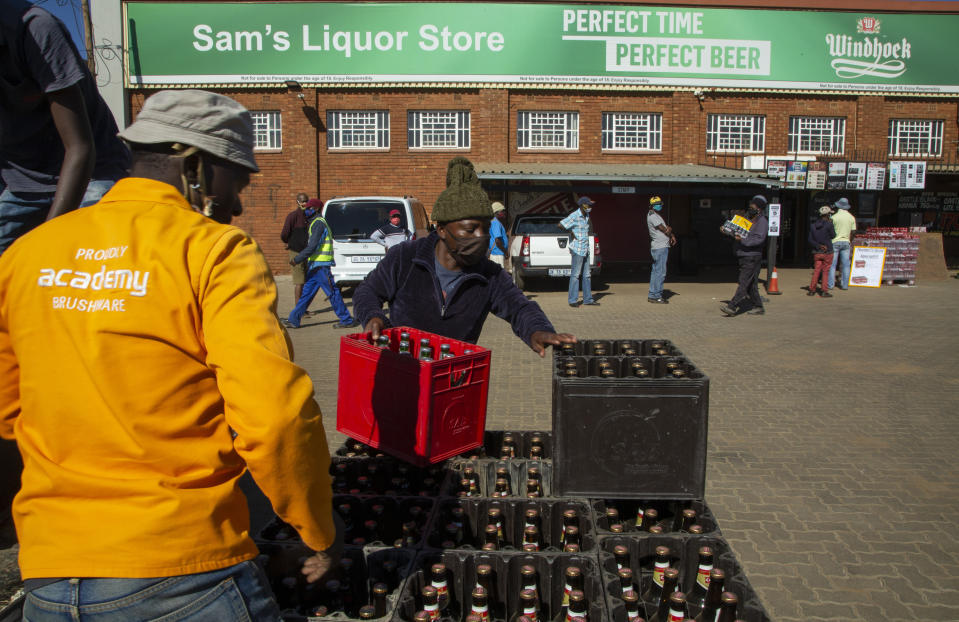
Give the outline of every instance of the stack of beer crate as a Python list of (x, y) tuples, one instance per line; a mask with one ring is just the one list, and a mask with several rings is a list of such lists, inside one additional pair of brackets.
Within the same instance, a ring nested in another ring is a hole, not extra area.
[[(440, 621), (465, 621), (474, 608), (485, 608), (485, 620), (512, 622), (527, 610), (537, 622), (567, 619), (572, 607), (584, 611), (589, 622), (630, 622), (634, 617), (667, 619), (669, 606), (682, 607), (682, 618), (695, 618), (705, 607), (712, 568), (715, 581), (712, 605), (736, 609), (734, 618), (754, 622), (770, 620), (704, 500), (708, 379), (672, 342), (659, 339), (592, 339), (556, 351), (553, 358), (553, 431), (484, 431), (479, 446), (442, 460), (405, 458), (410, 447), (432, 447), (432, 456), (446, 454), (459, 435), (444, 434), (444, 445), (434, 446), (431, 425), (402, 445), (404, 459), (395, 457), (389, 436), (379, 434), (376, 447), (350, 438), (332, 457), (333, 505), (345, 524), (343, 562), (322, 585), (306, 585), (298, 568), (307, 552), (293, 529), (278, 518), (255, 531), (263, 564), (287, 620), (379, 619), (394, 622), (415, 622), (427, 611)], [(412, 356), (399, 361), (405, 365), (421, 364), (432, 382), (421, 384), (420, 397), (469, 386), (469, 378), (453, 386), (446, 376), (461, 373), (454, 358), (450, 369)], [(477, 374), (475, 355), (488, 365), (488, 353), (478, 348), (464, 359)], [(368, 356), (393, 367), (393, 356), (384, 348)], [(466, 425), (458, 415), (454, 426), (440, 415), (434, 422), (454, 430)], [(686, 603), (670, 596), (675, 590), (686, 595)], [(423, 378), (411, 369), (409, 379)]]

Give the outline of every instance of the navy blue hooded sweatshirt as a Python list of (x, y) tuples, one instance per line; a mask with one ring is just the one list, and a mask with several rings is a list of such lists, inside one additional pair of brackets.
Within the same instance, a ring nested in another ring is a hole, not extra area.
[[(464, 268), (465, 276), (444, 299), (435, 269), (435, 248), (440, 238), (435, 232), (426, 237), (399, 244), (389, 249), (384, 258), (356, 289), (353, 296), (354, 317), (364, 326), (372, 317), (380, 317), (389, 326), (406, 326), (473, 343), (477, 341), (486, 318), (490, 312), (510, 323), (514, 333), (527, 344), (535, 331), (556, 332), (538, 304), (527, 298), (500, 266), (486, 259), (475, 266)], [(384, 302), (389, 303), (389, 320), (382, 308)]]

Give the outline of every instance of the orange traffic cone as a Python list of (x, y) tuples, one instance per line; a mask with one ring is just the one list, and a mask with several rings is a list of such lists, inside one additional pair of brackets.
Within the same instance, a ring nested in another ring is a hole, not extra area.
[(774, 295), (781, 295), (782, 293), (778, 287), (778, 272), (774, 269), (770, 278), (767, 284), (767, 294)]

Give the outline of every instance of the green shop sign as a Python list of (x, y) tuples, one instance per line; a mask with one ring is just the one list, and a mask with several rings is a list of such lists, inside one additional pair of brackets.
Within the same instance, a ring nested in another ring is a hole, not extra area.
[(447, 3), (326, 3), (126, 2), (127, 83), (132, 86), (208, 84), (277, 84), (290, 80), (312, 83), (444, 83), (450, 85), (481, 82), (563, 85), (631, 85), (885, 91), (895, 93), (959, 93), (959, 74), (951, 63), (959, 56), (959, 15), (894, 14), (775, 10), (672, 8), (649, 6), (586, 6), (551, 4)]

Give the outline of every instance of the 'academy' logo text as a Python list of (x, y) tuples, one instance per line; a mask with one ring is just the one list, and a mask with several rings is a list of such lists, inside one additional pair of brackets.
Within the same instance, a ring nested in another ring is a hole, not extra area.
[(42, 287), (66, 287), (82, 290), (127, 290), (131, 296), (142, 297), (146, 295), (149, 276), (149, 272), (143, 272), (136, 270), (123, 269), (107, 270), (106, 265), (101, 265), (100, 270), (94, 273), (68, 269), (42, 268), (38, 280), (38, 285)]
[[(868, 76), (889, 79), (899, 77), (907, 71), (905, 60), (911, 58), (911, 45), (906, 38), (893, 42), (883, 41), (879, 36), (866, 36), (860, 39), (848, 35), (831, 33), (824, 36), (830, 54), (833, 58), (831, 64), (838, 77), (847, 79)], [(877, 35), (880, 31), (880, 20), (870, 17), (863, 17), (858, 20), (857, 33)]]

